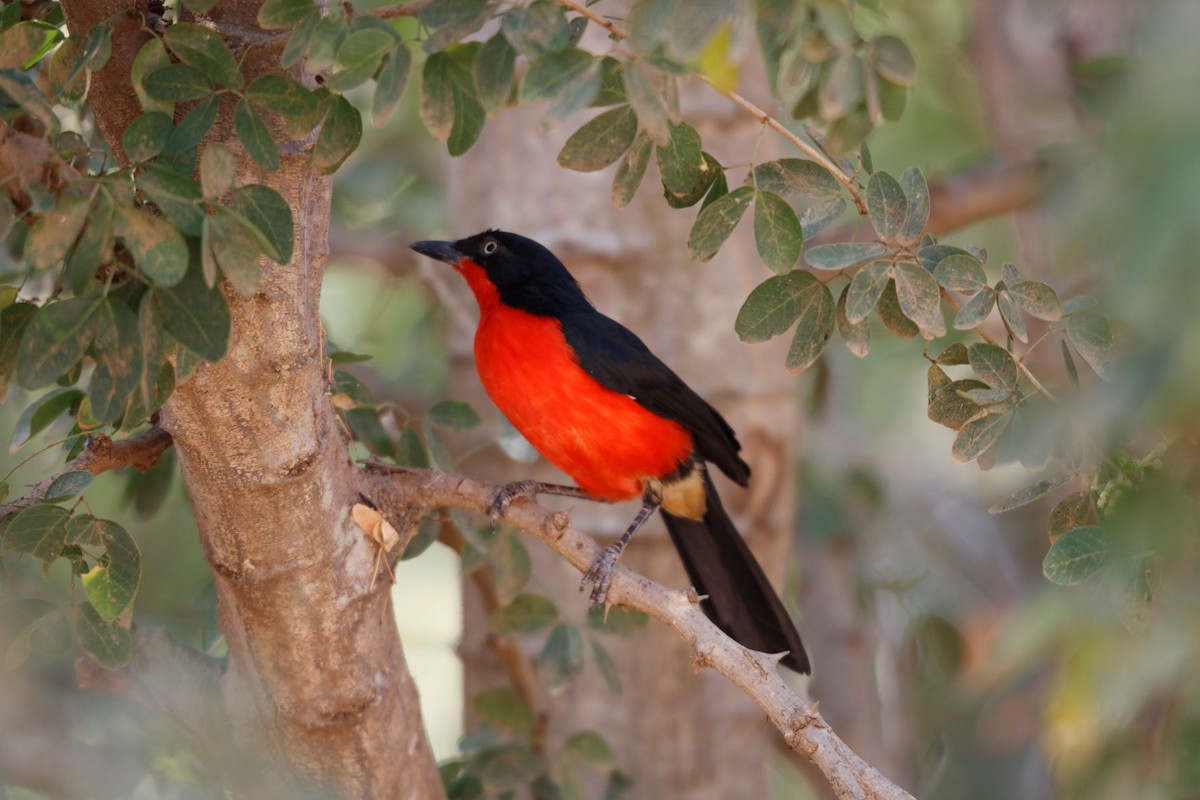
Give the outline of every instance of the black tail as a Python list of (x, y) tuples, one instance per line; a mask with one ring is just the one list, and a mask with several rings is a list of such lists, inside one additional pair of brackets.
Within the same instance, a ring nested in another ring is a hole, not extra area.
[(784, 607), (749, 548), (723, 508), (709, 476), (705, 475), (707, 495), (707, 510), (703, 521), (674, 516), (664, 511), (662, 515), (694, 588), (708, 599), (701, 602), (701, 609), (719, 628), (736, 641), (753, 650), (770, 653), (789, 651), (780, 663), (805, 675), (811, 671), (810, 663), (799, 634)]

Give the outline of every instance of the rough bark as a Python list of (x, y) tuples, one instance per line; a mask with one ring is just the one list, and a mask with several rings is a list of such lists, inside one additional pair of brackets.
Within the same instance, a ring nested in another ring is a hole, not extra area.
[[(585, 175), (562, 170), (552, 159), (579, 119), (547, 129), (538, 125), (539, 108), (509, 110), (490, 123), (479, 144), (450, 166), (452, 236), (468, 235), (490, 226), (515, 231), (542, 242), (563, 258), (598, 307), (638, 333), (658, 355), (725, 414), (739, 434), (754, 473), (748, 493), (722, 483), (726, 505), (776, 583), (781, 584), (792, 520), (792, 467), (799, 434), (795, 381), (783, 372), (783, 351), (775, 345), (746, 348), (733, 333), (733, 321), (741, 301), (766, 276), (748, 237), (736, 236), (710, 265), (689, 262), (685, 245), (693, 215), (665, 207), (653, 169), (628, 210), (614, 210), (609, 199), (611, 171)], [(551, 743), (581, 728), (600, 731), (617, 750), (620, 768), (634, 777), (637, 796), (685, 798), (757, 797), (766, 795), (765, 761), (775, 737), (747, 699), (713, 673), (694, 671), (684, 643), (652, 627), (629, 640), (603, 639), (618, 665), (624, 691), (614, 697), (591, 667), (571, 689), (544, 701)], [(453, 306), (454, 396), (471, 398), (487, 407), (476, 377), (470, 349), (476, 309), (456, 274), (434, 268), (426, 272)], [(463, 646), (468, 697), (504, 681), (502, 666), (488, 644), (483, 608), (475, 588), (467, 587)], [(719, 101), (687, 115), (718, 155), (734, 162), (752, 150), (758, 125)], [(621, 560), (633, 569), (673, 586), (686, 585), (686, 576), (658, 520), (637, 536)], [(533, 554), (537, 591), (552, 595), (566, 619), (581, 620), (586, 609), (577, 574), (538, 547)], [(582, 529), (614, 540), (625, 528), (637, 507), (573, 503), (575, 523)], [(474, 456), (469, 472), (498, 480), (532, 477), (564, 480), (543, 462), (534, 467)]]
[[(326, 258), (331, 183), (311, 170), (306, 151), (283, 150), (280, 171), (256, 174), (244, 154), (239, 161), (239, 178), (272, 186), (291, 204), (295, 218), (295, 256), (288, 266), (265, 265), (259, 291), (247, 300), (227, 291), (233, 322), (227, 358), (200, 367), (163, 407), (161, 424), (173, 437), (208, 561), (216, 580), (220, 625), (229, 643), (226, 669), (208, 690), (230, 728), (220, 732), (230, 742), (222, 750), (254, 755), (257, 767), (234, 764), (225, 780), (256, 795), (294, 793), (293, 775), (347, 797), (441, 797), (442, 789), (420, 717), (416, 692), (395, 630), (387, 581), (371, 581), (376, 553), (347, 515), (357, 496), (356, 475), (328, 398), (317, 302)], [(139, 111), (129, 80), (130, 62), (148, 34), (118, 13), (112, 59), (95, 81), (95, 113), (101, 130), (119, 154), (121, 131)], [(259, 3), (221, 3), (207, 20), (236, 48), (261, 36), (254, 23)], [(84, 30), (128, 5), (120, 0), (98, 3), (68, 1), (63, 3), (72, 30)], [(276, 66), (277, 55), (251, 48), (242, 65), (247, 82)], [(240, 153), (231, 131), (231, 103), (226, 102), (213, 135)]]

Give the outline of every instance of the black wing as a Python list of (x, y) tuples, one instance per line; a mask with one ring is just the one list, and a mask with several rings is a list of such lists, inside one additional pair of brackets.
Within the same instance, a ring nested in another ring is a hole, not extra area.
[(656, 414), (680, 423), (693, 434), (700, 457), (718, 466), (732, 480), (745, 487), (751, 470), (739, 455), (741, 447), (733, 430), (720, 414), (649, 350), (635, 334), (615, 321), (592, 309), (567, 312), (561, 316), (563, 333), (583, 369), (606, 388), (632, 397), (641, 405)]

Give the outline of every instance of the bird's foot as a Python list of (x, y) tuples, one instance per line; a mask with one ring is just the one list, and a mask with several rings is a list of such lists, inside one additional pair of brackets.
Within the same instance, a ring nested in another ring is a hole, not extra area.
[(485, 508), (485, 512), (491, 520), (492, 533), (496, 532), (497, 520), (505, 513), (512, 502), (519, 498), (536, 499), (536, 492), (539, 484), (532, 480), (521, 480), (504, 484), (495, 492)]
[(589, 600), (591, 607), (607, 605), (607, 597), (617, 562), (623, 550), (620, 545), (615, 544), (605, 547), (601, 554), (593, 563), (583, 577), (579, 586), (582, 592), (588, 583), (592, 584)]

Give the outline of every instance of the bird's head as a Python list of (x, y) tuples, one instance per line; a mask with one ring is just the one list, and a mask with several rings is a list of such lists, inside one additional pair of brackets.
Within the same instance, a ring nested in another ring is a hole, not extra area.
[(417, 241), (409, 246), (420, 254), (448, 263), (466, 279), (485, 313), (497, 301), (535, 314), (555, 315), (580, 302), (588, 302), (564, 265), (552, 252), (532, 239), (505, 231), (490, 230), (456, 241)]

